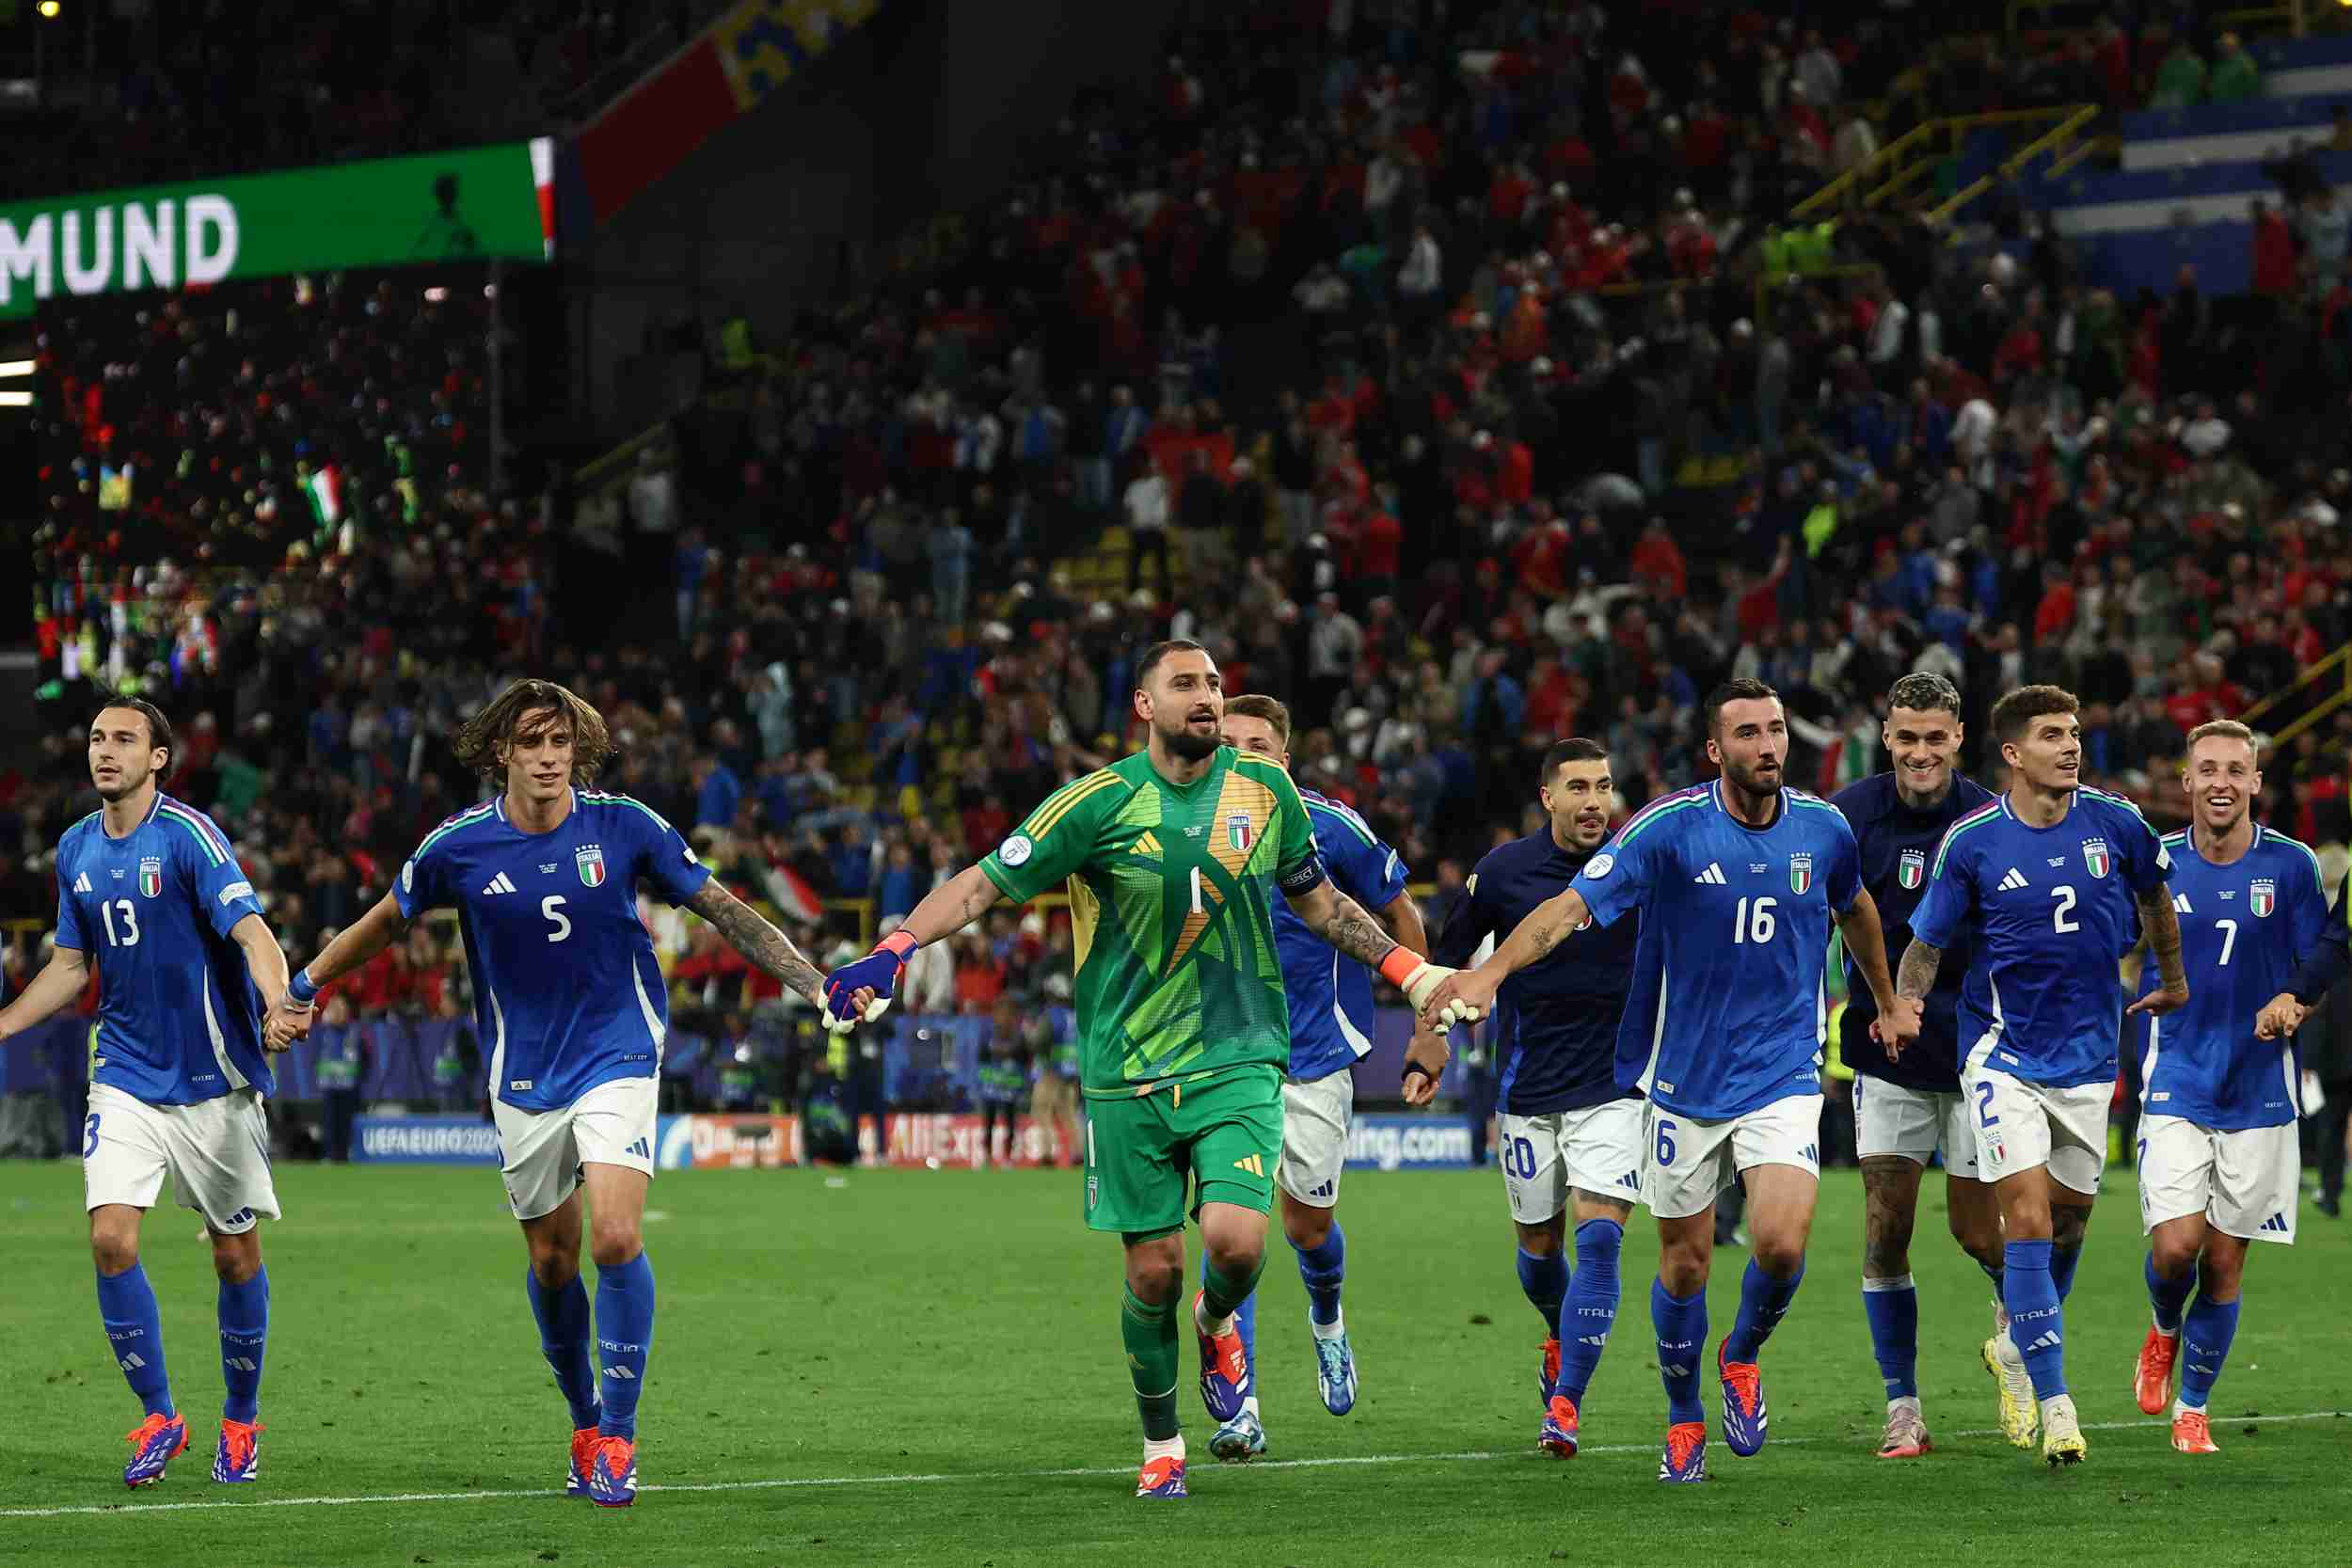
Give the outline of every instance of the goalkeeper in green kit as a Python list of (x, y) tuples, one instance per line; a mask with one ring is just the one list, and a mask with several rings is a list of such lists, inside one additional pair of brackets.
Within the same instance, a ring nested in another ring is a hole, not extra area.
[(1135, 712), (1150, 725), (1148, 749), (1067, 784), (1042, 801), (998, 848), (929, 895), (873, 953), (830, 974), (824, 990), (833, 1028), (879, 1018), (912, 951), (957, 931), (1001, 899), (1020, 904), (1066, 881), (1075, 927), (1074, 1000), (1088, 1109), (1085, 1205), (1089, 1227), (1120, 1233), (1126, 1257), (1120, 1328), (1147, 1441), (1137, 1497), (1185, 1497), (1185, 1455), (1176, 1413), (1186, 1196), (1202, 1234), (1202, 1285), (1189, 1305), (1201, 1359), (1200, 1387), (1212, 1420), (1231, 1420), (1249, 1392), (1248, 1365), (1232, 1317), (1258, 1282), (1283, 1134), (1281, 1084), (1290, 1051), (1289, 1022), (1273, 927), (1272, 899), (1280, 896), (1338, 952), (1375, 966), (1417, 1006), (1450, 973), (1398, 945), (1374, 916), (1328, 884), (1303, 802), (1279, 764), (1219, 744), (1224, 695), (1216, 664), (1198, 643), (1175, 640), (1150, 647), (1137, 663)]

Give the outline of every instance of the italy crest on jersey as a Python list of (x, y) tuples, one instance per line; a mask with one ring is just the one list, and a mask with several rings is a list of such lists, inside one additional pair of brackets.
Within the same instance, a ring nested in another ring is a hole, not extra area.
[(2108, 873), (2111, 863), (2111, 854), (2106, 840), (2100, 837), (2095, 837), (2083, 842), (2083, 855), (2089, 872), (2095, 879), (2104, 879)]
[(2252, 880), (2249, 892), (2249, 902), (2253, 913), (2259, 918), (2267, 918), (2275, 907), (2276, 897), (2275, 881), (2267, 878)]
[(580, 847), (576, 853), (576, 864), (580, 880), (586, 887), (595, 888), (603, 885), (606, 879), (606, 866), (600, 844)]
[(142, 895), (151, 898), (159, 896), (162, 890), (162, 860), (158, 857), (143, 858), (140, 863), (138, 884)]
[(1227, 821), (1229, 846), (1234, 852), (1247, 852), (1250, 847), (1252, 841), (1252, 825), (1250, 817), (1246, 814), (1236, 814), (1229, 815)]
[(1813, 884), (1812, 855), (1808, 852), (1792, 853), (1789, 861), (1788, 879), (1791, 893), (1798, 895), (1805, 895)]
[(1905, 849), (1899, 856), (1898, 875), (1900, 887), (1905, 890), (1914, 890), (1919, 887), (1924, 879), (1926, 859), (1924, 849)]

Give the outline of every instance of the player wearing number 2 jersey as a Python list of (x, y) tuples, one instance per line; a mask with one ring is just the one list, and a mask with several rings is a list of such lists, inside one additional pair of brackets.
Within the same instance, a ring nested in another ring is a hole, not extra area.
[(275, 1086), (262, 1052), (261, 1008), (287, 987), (286, 962), (228, 840), (207, 816), (158, 791), (174, 752), (168, 721), (144, 701), (110, 701), (89, 726), (89, 769), (103, 807), (67, 831), (57, 848), (58, 916), (53, 958), (0, 1017), (1, 1040), (76, 1000), (94, 961), (101, 980), (97, 1055), (84, 1133), (86, 1196), (102, 1321), (117, 1363), (146, 1409), (122, 1479), (133, 1487), (154, 1483), (189, 1439), (167, 1376), (156, 1299), (138, 1259), (141, 1220), (170, 1175), (181, 1205), (202, 1213), (217, 1274), (222, 1363), (227, 1391), (212, 1478), (236, 1484), (258, 1475), (258, 1403), (269, 1307), (257, 1220), (280, 1216), (270, 1171), (262, 1100)]
[(1089, 1227), (1121, 1233), (1126, 1251), (1121, 1330), (1147, 1444), (1137, 1496), (1185, 1497), (1184, 1451), (1175, 1411), (1185, 1198), (1202, 1231), (1204, 1287), (1193, 1303), (1204, 1403), (1219, 1424), (1241, 1415), (1248, 1387), (1246, 1353), (1232, 1318), (1257, 1283), (1283, 1140), (1282, 1076), (1293, 1049), (1271, 907), (1279, 896), (1339, 955), (1373, 964), (1417, 1001), (1447, 974), (1392, 941), (1361, 906), (1330, 886), (1303, 801), (1279, 763), (1220, 744), (1224, 699), (1216, 665), (1196, 642), (1164, 641), (1138, 660), (1134, 712), (1151, 727), (1148, 749), (1069, 784), (1042, 802), (997, 849), (927, 896), (875, 952), (826, 978), (827, 1007), (836, 1020), (876, 1016), (914, 949), (956, 931), (1003, 897), (1019, 903), (1066, 882), (1076, 930), (1074, 1000), (1089, 1118), (1085, 1202)]
[[(658, 1076), (666, 1031), (666, 992), (636, 901), (641, 878), (662, 898), (701, 914), (764, 972), (815, 1002), (819, 975), (779, 932), (721, 887), (668, 822), (630, 798), (587, 788), (613, 748), (597, 711), (558, 684), (527, 679), (514, 683), (459, 732), (457, 756), (504, 791), (437, 826), (400, 870), (392, 891), (297, 975), (271, 1030), (289, 1037), (308, 1029), (307, 1005), (318, 989), (363, 964), (429, 908), (455, 907), (471, 974), (509, 1203), (524, 1232), (532, 1262), (525, 1284), (548, 1363), (570, 1407), (573, 1432), (567, 1490), (606, 1506), (628, 1506), (636, 1495), (636, 1413), (652, 1339), (655, 1281), (639, 1236), (653, 1161)], [(603, 1387), (590, 1360), (590, 1302), (579, 1275), (584, 1187), (598, 1273), (594, 1322)]]
[(1636, 981), (1618, 1036), (1617, 1082), (1650, 1098), (1642, 1199), (1659, 1219), (1662, 1257), (1651, 1301), (1670, 1422), (1659, 1479), (1676, 1482), (1705, 1480), (1705, 1423), (1698, 1392), (1716, 1194), (1744, 1175), (1754, 1253), (1743, 1278), (1739, 1317), (1718, 1350), (1725, 1436), (1736, 1454), (1754, 1454), (1765, 1442), (1767, 1414), (1756, 1356), (1797, 1292), (1818, 1186), (1820, 1054), (1826, 1013), (1824, 984), (1830, 928), (1835, 922), (1881, 1007), (1880, 1032), (1896, 1051), (1918, 1030), (1918, 1011), (1894, 996), (1874, 904), (1860, 881), (1854, 837), (1843, 816), (1826, 802), (1781, 785), (1787, 721), (1771, 687), (1743, 678), (1716, 689), (1706, 704), (1708, 755), (1723, 770), (1717, 783), (1666, 796), (1639, 812), (1563, 893), (1540, 905), (1480, 969), (1436, 988), (1426, 1006), (1438, 1017), (1455, 1000), (1485, 1007), (1502, 978), (1540, 958), (1588, 918), (1604, 927), (1639, 910)]
[[(2053, 686), (2026, 686), (2001, 698), (1991, 720), (2012, 781), (2009, 791), (1950, 827), (1935, 854), (1898, 979), (1907, 999), (1930, 993), (1945, 949), (1964, 932), (1973, 955), (1961, 1004), (1962, 1087), (1974, 1110), (1979, 1179), (1994, 1184), (2006, 1238), (2002, 1289), (2013, 1341), (2039, 1404), (2043, 1455), (2053, 1465), (2078, 1463), (2087, 1451), (2064, 1378), (2061, 1316), (2105, 1155), (2122, 1001), (2117, 964), (2142, 927), (2161, 969), (2162, 986), (2134, 1005), (2133, 1012), (2168, 1012), (2187, 999), (2177, 922), (2164, 885), (2172, 864), (2157, 836), (2128, 800), (2079, 785), (2081, 741), (2075, 697)], [(2033, 1425), (2004, 1403), (2004, 1428), (2013, 1444), (2030, 1447)]]

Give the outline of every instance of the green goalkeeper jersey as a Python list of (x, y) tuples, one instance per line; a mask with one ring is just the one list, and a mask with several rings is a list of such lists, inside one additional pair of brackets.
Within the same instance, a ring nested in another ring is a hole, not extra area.
[(1168, 783), (1140, 752), (1050, 795), (980, 866), (998, 890), (1017, 904), (1067, 881), (1074, 926), (1074, 1005), (1081, 1053), (1081, 1085), (1089, 1094), (1133, 1093), (1169, 1077), (1192, 1078), (1250, 1065), (1286, 1066), (1290, 1051), (1288, 1014), (1274, 933), (1272, 899), (1313, 888), (1325, 876), (1310, 819), (1289, 774), (1270, 760), (1222, 747), (1201, 778), (1187, 786)]

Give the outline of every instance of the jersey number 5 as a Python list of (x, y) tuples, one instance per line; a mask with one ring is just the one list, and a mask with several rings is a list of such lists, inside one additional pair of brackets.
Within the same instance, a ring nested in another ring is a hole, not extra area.
[(563, 895), (549, 895), (543, 899), (541, 907), (543, 914), (552, 925), (547, 939), (549, 943), (564, 942), (571, 934), (572, 923), (560, 911), (565, 901)]

